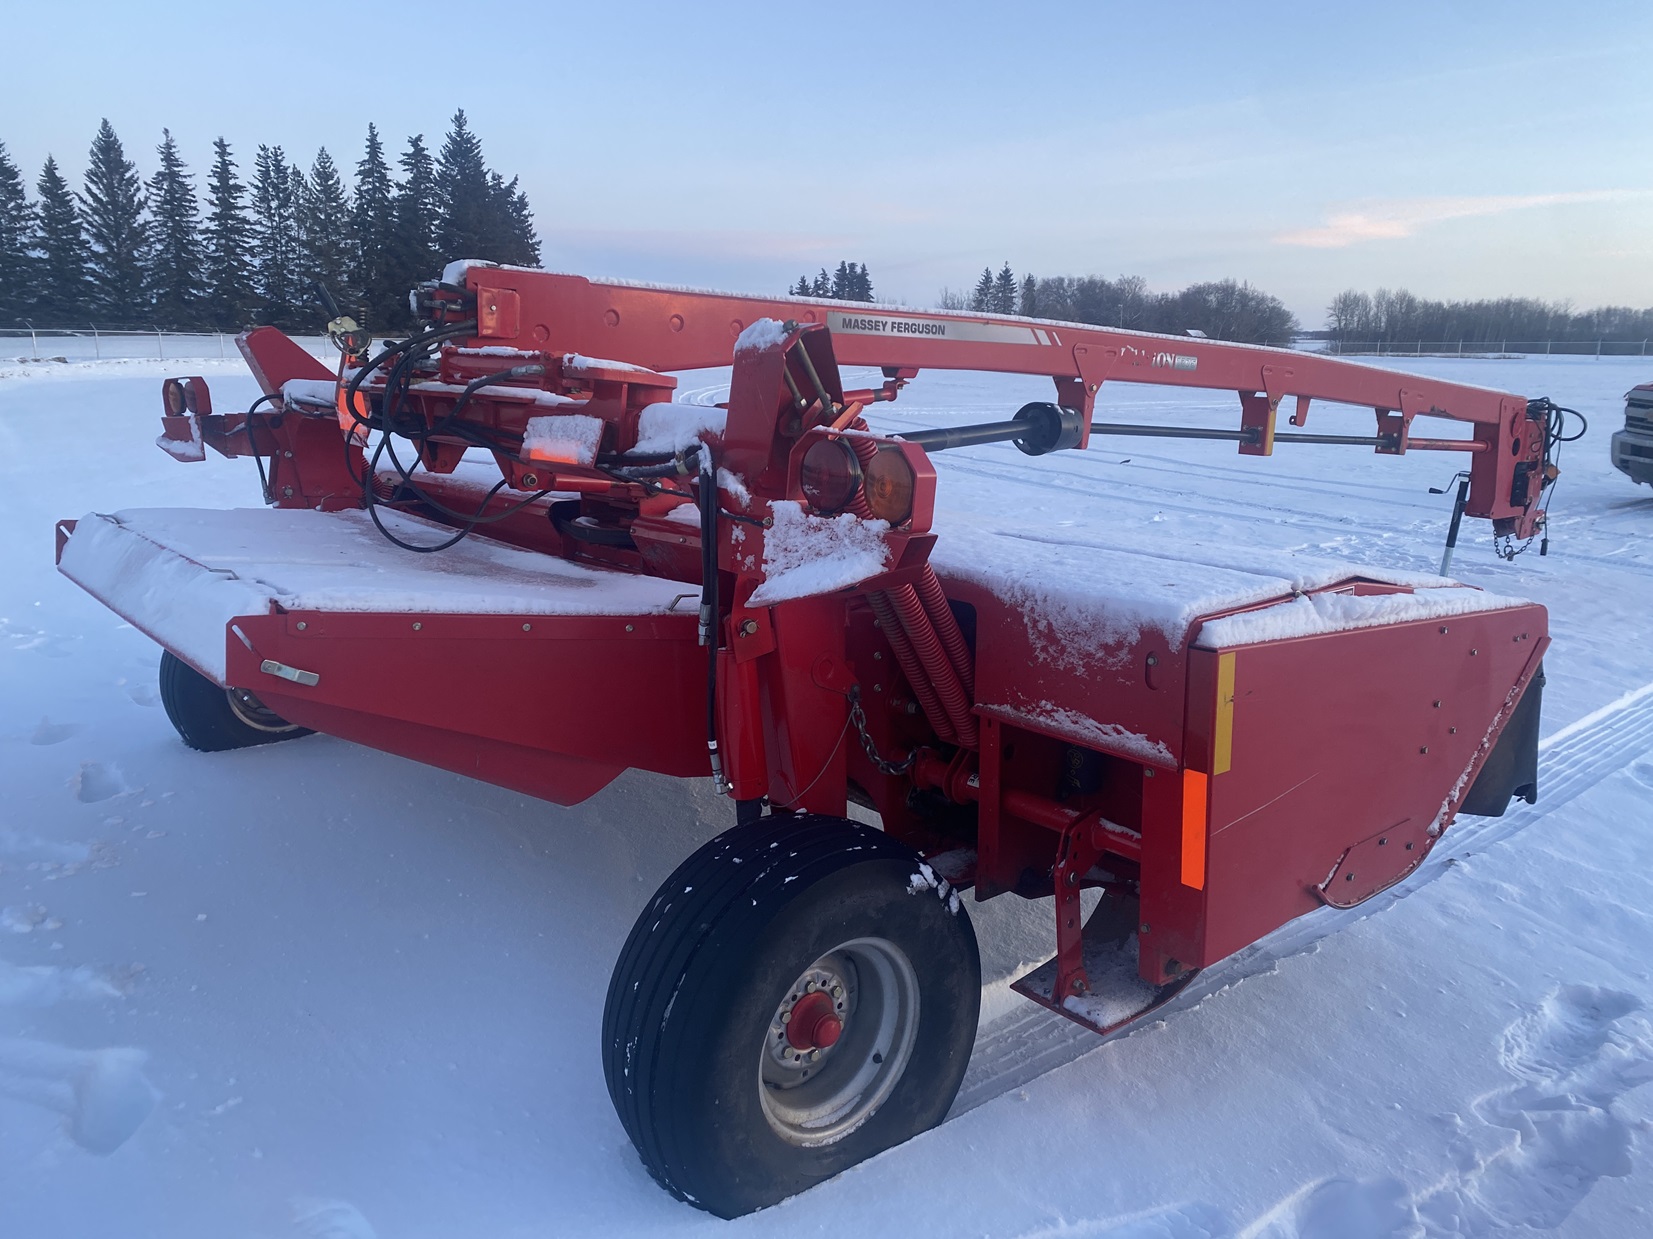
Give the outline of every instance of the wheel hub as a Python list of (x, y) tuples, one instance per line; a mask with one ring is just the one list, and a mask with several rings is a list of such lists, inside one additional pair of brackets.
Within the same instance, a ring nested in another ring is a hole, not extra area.
[(783, 1088), (803, 1081), (822, 1064), (828, 1051), (838, 1043), (853, 1012), (854, 996), (851, 980), (844, 973), (852, 970), (828, 956), (817, 962), (793, 983), (771, 1022), (768, 1039), (769, 1059), (785, 1073), (777, 1077)]
[(796, 1050), (817, 1050), (831, 1047), (838, 1041), (843, 1029), (843, 1020), (835, 1013), (833, 999), (826, 993), (818, 990), (804, 996), (792, 1008), (790, 1021), (786, 1025), (788, 1043)]
[(814, 962), (787, 989), (768, 1027), (758, 1083), (764, 1113), (775, 1133), (792, 1145), (811, 1147), (832, 1143), (858, 1128), (883, 1104), (903, 1075), (915, 1043), (920, 993), (915, 971), (902, 948), (886, 939), (870, 937), (847, 941)]

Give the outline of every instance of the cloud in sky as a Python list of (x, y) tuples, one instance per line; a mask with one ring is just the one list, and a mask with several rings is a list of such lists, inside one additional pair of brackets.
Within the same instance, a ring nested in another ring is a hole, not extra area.
[(1342, 248), (1362, 242), (1406, 238), (1431, 225), (1455, 219), (1490, 216), (1536, 207), (1600, 202), (1647, 196), (1648, 191), (1599, 190), (1541, 194), (1412, 198), (1367, 204), (1359, 209), (1331, 214), (1322, 226), (1279, 234), (1272, 239), (1278, 244), (1315, 248)]

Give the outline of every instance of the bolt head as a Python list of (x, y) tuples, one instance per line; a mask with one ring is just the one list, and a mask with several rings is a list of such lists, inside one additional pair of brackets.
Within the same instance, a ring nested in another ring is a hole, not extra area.
[(422, 622), (412, 622), (412, 629), (415, 631), (420, 631), (422, 628)]
[(307, 622), (303, 621), (299, 621), (296, 625), (297, 630), (302, 631), (307, 630)]

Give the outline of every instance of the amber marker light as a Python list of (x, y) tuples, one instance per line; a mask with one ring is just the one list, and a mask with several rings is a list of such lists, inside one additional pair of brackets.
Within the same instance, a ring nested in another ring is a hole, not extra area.
[(805, 498), (818, 513), (830, 515), (841, 511), (851, 503), (862, 481), (862, 473), (859, 462), (852, 448), (841, 439), (821, 438), (805, 452), (800, 469), (800, 487)]
[(210, 392), (204, 380), (200, 378), (191, 378), (184, 381), (183, 388), (183, 395), (186, 408), (191, 414), (204, 415), (212, 413)]
[(911, 465), (899, 449), (883, 446), (864, 467), (863, 482), (868, 505), (874, 516), (896, 527), (910, 519), (913, 509), (916, 477)]
[(167, 415), (177, 417), (187, 415), (187, 399), (183, 383), (177, 379), (168, 379), (163, 382), (163, 403)]

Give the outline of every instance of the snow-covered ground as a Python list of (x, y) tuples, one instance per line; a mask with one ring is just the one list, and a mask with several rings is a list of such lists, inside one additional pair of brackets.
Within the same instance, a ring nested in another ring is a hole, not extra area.
[[(1206, 973), (1163, 1018), (1104, 1044), (1006, 993), (1003, 983), (1038, 956), (1044, 909), (1006, 899), (972, 907), (991, 973), (975, 1064), (946, 1125), (773, 1210), (723, 1224), (655, 1188), (627, 1144), (602, 1085), (597, 1039), (607, 973), (634, 916), (659, 880), (732, 816), (706, 785), (628, 774), (582, 807), (560, 809), (324, 737), (213, 757), (185, 750), (158, 708), (155, 647), (53, 571), (52, 521), (122, 507), (255, 505), (251, 462), (178, 465), (154, 447), (160, 374), (206, 372), (222, 409), (254, 394), (240, 365), (205, 362), (0, 367), (0, 1236), (472, 1237), (664, 1233), (1220, 1237), (1651, 1233), (1653, 1070), (1653, 648), (1653, 495), (1610, 470), (1605, 449), (1627, 387), (1650, 377), (1639, 359), (1421, 360), (1416, 369), (1557, 399), (1591, 416), (1590, 436), (1564, 450), (1548, 558), (1494, 559), (1486, 527), (1469, 522), (1455, 569), (1468, 582), (1546, 603), (1552, 614), (1541, 802), (1500, 820), (1464, 819), (1410, 883), (1352, 912), (1312, 915)], [(1043, 461), (995, 445), (941, 455), (943, 522), (1015, 527), (1082, 545), (1210, 542), (1313, 551), (1392, 568), (1427, 571), (1438, 563), (1454, 459), (1302, 446), (1252, 460), (1224, 445), (1116, 439)], [(1040, 380), (924, 374), (877, 422), (894, 429), (1000, 416), (1050, 392)], [(1116, 387), (1099, 416), (1234, 424), (1231, 396)], [(1310, 428), (1369, 433), (1369, 415), (1315, 407)], [(717, 374), (685, 376), (685, 395), (716, 399)]]

